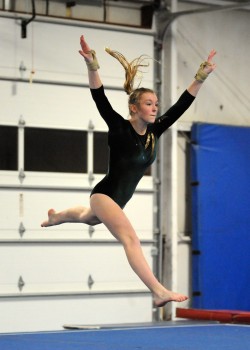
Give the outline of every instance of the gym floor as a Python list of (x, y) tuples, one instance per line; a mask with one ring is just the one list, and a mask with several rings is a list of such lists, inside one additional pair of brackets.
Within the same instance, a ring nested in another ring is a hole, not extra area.
[(215, 322), (192, 322), (188, 321), (186, 322), (158, 323), (150, 325), (115, 327), (110, 327), (95, 329), (91, 329), (65, 330), (54, 332), (22, 333), (9, 333), (0, 335), (0, 350), (7, 350), (13, 349), (18, 350), (120, 350), (214, 350), (250, 350), (250, 325), (244, 325), (222, 324)]

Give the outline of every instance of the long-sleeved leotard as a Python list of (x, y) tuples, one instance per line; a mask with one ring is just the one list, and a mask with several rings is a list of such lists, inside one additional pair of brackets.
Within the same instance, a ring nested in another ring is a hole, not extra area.
[(95, 193), (101, 193), (111, 197), (122, 209), (132, 196), (138, 183), (143, 176), (147, 168), (152, 164), (156, 157), (157, 146), (159, 138), (163, 132), (167, 129), (186, 111), (195, 98), (186, 90), (179, 99), (165, 114), (160, 117), (152, 124), (148, 124), (145, 135), (139, 135), (134, 129), (130, 122), (114, 111), (105, 94), (103, 86), (97, 89), (91, 89), (91, 93), (101, 116), (105, 121), (109, 128), (108, 135), (108, 143), (110, 151), (109, 158), (109, 165), (108, 172), (104, 178), (93, 188), (91, 195)]

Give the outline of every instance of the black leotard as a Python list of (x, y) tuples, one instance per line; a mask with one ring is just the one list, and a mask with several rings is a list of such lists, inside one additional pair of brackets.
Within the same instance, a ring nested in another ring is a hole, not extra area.
[(108, 136), (108, 142), (110, 151), (109, 158), (109, 166), (107, 175), (93, 188), (91, 195), (95, 193), (101, 193), (111, 197), (122, 209), (132, 196), (138, 183), (143, 176), (146, 169), (155, 161), (158, 140), (162, 133), (167, 129), (183, 114), (193, 101), (194, 97), (186, 90), (181, 96), (175, 105), (172, 106), (165, 114), (160, 117), (152, 124), (148, 124), (145, 135), (139, 135), (134, 129), (130, 122), (114, 111), (105, 94), (103, 86), (97, 89), (91, 89), (91, 93), (100, 114), (107, 124), (109, 129)]

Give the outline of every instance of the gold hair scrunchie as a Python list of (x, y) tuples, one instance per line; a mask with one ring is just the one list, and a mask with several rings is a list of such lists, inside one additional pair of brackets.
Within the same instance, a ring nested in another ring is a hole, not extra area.
[(207, 61), (206, 61), (202, 63), (195, 76), (195, 79), (199, 82), (203, 83), (208, 76), (208, 75), (205, 71), (204, 73), (204, 68), (210, 65), (212, 65)]
[(96, 52), (93, 50), (91, 50), (86, 53), (91, 53), (93, 58), (93, 61), (91, 62), (87, 62), (86, 60), (87, 67), (89, 71), (97, 71), (100, 67), (96, 57)]

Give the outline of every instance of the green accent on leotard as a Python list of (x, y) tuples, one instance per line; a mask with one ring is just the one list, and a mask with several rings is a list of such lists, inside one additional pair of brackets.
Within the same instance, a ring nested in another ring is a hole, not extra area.
[(93, 188), (91, 195), (95, 193), (101, 193), (106, 195), (113, 199), (122, 209), (132, 196), (140, 180), (143, 176), (147, 168), (152, 164), (156, 157), (158, 140), (162, 133), (172, 125), (185, 111), (189, 107), (195, 98), (186, 91), (185, 91), (176, 104), (171, 107), (164, 115), (156, 119), (155, 123), (148, 125), (145, 135), (139, 135), (134, 129), (130, 122), (114, 111), (105, 94), (103, 86), (97, 89), (91, 89), (92, 96), (100, 114), (105, 121), (109, 128), (108, 135), (108, 143), (110, 152), (109, 157), (109, 165), (108, 172), (104, 178)]

